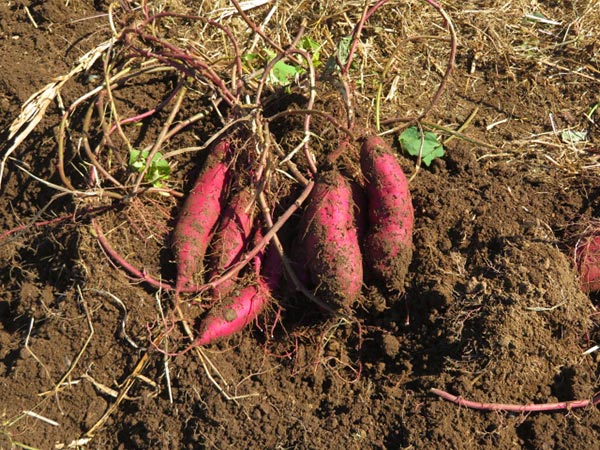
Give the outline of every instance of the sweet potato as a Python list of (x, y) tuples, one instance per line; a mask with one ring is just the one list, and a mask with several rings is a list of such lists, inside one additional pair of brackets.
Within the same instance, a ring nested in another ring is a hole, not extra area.
[(226, 141), (220, 141), (213, 149), (206, 162), (204, 168), (191, 191), (183, 204), (172, 238), (172, 248), (175, 255), (177, 270), (177, 278), (174, 290), (178, 293), (193, 285), (193, 278), (195, 274), (202, 271), (203, 261), (210, 239), (211, 233), (220, 216), (222, 208), (223, 195), (228, 174), (228, 166), (225, 160), (230, 150), (230, 144)]
[[(257, 318), (271, 299), (271, 292), (276, 288), (282, 273), (281, 259), (272, 244), (264, 253), (264, 266), (260, 275), (256, 276), (256, 281), (244, 287), (236, 294), (214, 307), (203, 320), (200, 326), (199, 334), (193, 345), (207, 345), (221, 338), (230, 336), (240, 331)], [(262, 260), (257, 256), (256, 269), (260, 270)]]
[(391, 148), (382, 138), (375, 136), (366, 139), (361, 148), (361, 168), (367, 182), (368, 218), (368, 229), (365, 239), (365, 261), (370, 270), (386, 284), (388, 288), (401, 292), (404, 290), (404, 282), (412, 257), (412, 239), (414, 219), (414, 212), (407, 180), (402, 169)]
[(581, 289), (585, 292), (595, 292), (600, 290), (600, 235), (593, 235), (583, 237), (578, 244), (576, 248), (576, 259), (577, 267), (580, 277), (580, 281)]
[(265, 282), (259, 278), (256, 283), (245, 287), (236, 295), (216, 306), (211, 310), (201, 324), (199, 335), (194, 344), (197, 345), (206, 345), (212, 343), (218, 339), (230, 336), (240, 331), (247, 325), (253, 321), (263, 309), (270, 297), (269, 291)]
[[(217, 277), (238, 261), (249, 239), (252, 230), (254, 193), (248, 189), (244, 189), (234, 195), (224, 213), (220, 224), (214, 235), (212, 247), (212, 253), (209, 259), (210, 263), (211, 279)], [(232, 290), (237, 280), (233, 278), (222, 283), (212, 292), (217, 299), (223, 297)]]
[(300, 223), (302, 234), (301, 246), (304, 254), (302, 255), (311, 278), (317, 289), (317, 294), (335, 307), (348, 308), (357, 298), (361, 291), (363, 280), (362, 256), (359, 244), (357, 212), (350, 183), (338, 171), (331, 171), (318, 176)]

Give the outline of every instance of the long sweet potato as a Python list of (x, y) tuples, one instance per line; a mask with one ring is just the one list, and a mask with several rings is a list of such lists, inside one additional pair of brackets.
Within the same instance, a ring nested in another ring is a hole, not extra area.
[(174, 231), (172, 241), (172, 248), (175, 255), (177, 270), (177, 277), (175, 289), (178, 294), (193, 284), (193, 278), (195, 274), (202, 271), (203, 261), (210, 239), (211, 233), (221, 214), (224, 188), (226, 184), (228, 169), (226, 158), (231, 148), (227, 141), (220, 141), (213, 149), (206, 162), (203, 170), (181, 208), (181, 212)]
[(359, 244), (357, 212), (350, 183), (337, 170), (318, 175), (300, 224), (302, 235), (301, 245), (304, 253), (303, 257), (318, 294), (326, 301), (337, 307), (348, 308), (357, 298), (361, 291), (363, 280), (362, 256)]
[(256, 283), (245, 287), (235, 296), (224, 301), (220, 304), (215, 306), (208, 314), (201, 324), (199, 334), (194, 344), (197, 345), (206, 345), (212, 343), (218, 339), (230, 336), (240, 331), (247, 325), (253, 321), (263, 309), (270, 297), (269, 291), (264, 281), (259, 278)]
[(361, 169), (367, 181), (368, 215), (368, 229), (365, 241), (365, 260), (368, 266), (389, 288), (402, 292), (406, 275), (412, 258), (412, 239), (414, 220), (414, 212), (407, 180), (402, 169), (391, 148), (382, 138), (375, 136), (366, 139), (361, 148)]
[[(212, 253), (209, 259), (210, 263), (211, 279), (217, 277), (239, 260), (242, 253), (247, 244), (252, 230), (254, 193), (249, 189), (244, 189), (235, 194), (226, 208), (219, 226), (214, 235), (212, 246)], [(234, 277), (220, 284), (214, 291), (213, 294), (216, 298), (221, 298), (228, 294), (233, 288), (237, 280)]]
[(282, 274), (282, 266), (281, 259), (272, 244), (261, 257), (257, 257), (256, 268), (260, 271), (261, 264), (264, 259), (261, 274), (256, 277), (256, 281), (244, 287), (238, 292), (214, 307), (203, 320), (200, 326), (199, 334), (193, 345), (208, 345), (219, 339), (233, 335), (255, 320), (269, 302), (271, 298), (271, 293), (277, 286)]

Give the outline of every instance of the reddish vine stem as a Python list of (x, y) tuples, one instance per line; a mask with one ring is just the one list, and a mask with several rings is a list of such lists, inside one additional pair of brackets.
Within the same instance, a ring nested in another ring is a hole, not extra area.
[[(120, 124), (121, 125), (136, 123), (140, 122), (144, 119), (150, 117), (163, 109), (176, 96), (178, 92), (180, 87), (178, 86), (170, 92), (167, 96), (162, 102), (150, 109), (144, 112), (128, 118), (121, 119)], [(116, 130), (116, 125), (113, 125), (109, 132), (109, 136)]]
[[(46, 220), (36, 221), (47, 209), (53, 201), (66, 194), (57, 194), (54, 198), (37, 213), (32, 220), (25, 224), (19, 225), (11, 229), (4, 231), (0, 234), (0, 246), (1, 246), (11, 241), (4, 241), (11, 235), (23, 232), (30, 228), (42, 228), (48, 226), (60, 224), (69, 221), (73, 221), (84, 217), (85, 215), (101, 213), (106, 211), (112, 208), (112, 206), (103, 206), (92, 208), (88, 208), (80, 212), (76, 212)], [(12, 238), (15, 239), (18, 235)]]
[[(273, 237), (273, 243), (275, 246), (276, 250), (280, 256), (286, 272), (298, 290), (310, 300), (329, 313), (333, 316), (340, 315), (328, 305), (313, 295), (308, 288), (306, 288), (298, 278), (288, 259), (281, 242), (276, 233)], [(261, 209), (263, 213), (263, 217), (268, 227), (273, 228), (273, 223), (271, 217), (271, 210), (265, 197), (264, 192), (260, 192), (258, 198)]]
[[(123, 85), (128, 81), (137, 76), (156, 70), (164, 70), (153, 66), (143, 67), (130, 73), (128, 69), (124, 69), (113, 77), (109, 77), (106, 72), (106, 68), (108, 63), (107, 57), (104, 64), (106, 83), (104, 87), (101, 86), (85, 94), (74, 101), (62, 115), (57, 137), (57, 168), (61, 181), (66, 188), (72, 191), (76, 191), (65, 171), (64, 164), (64, 159), (66, 146), (68, 125), (69, 125), (69, 119), (77, 109), (83, 103), (96, 95), (100, 96), (105, 94), (109, 96), (111, 90)], [(107, 191), (106, 195), (110, 196), (117, 199), (122, 199), (121, 195)], [(116, 127), (120, 127), (119, 122)]]
[[(222, 78), (206, 63), (190, 55), (180, 48), (174, 45), (137, 30), (138, 36), (143, 40), (157, 44), (162, 46), (170, 51), (155, 52), (148, 49), (139, 48), (130, 42), (128, 43), (130, 48), (141, 56), (145, 57), (154, 58), (178, 70), (187, 76), (196, 78), (197, 74), (193, 69), (200, 71), (207, 80), (211, 82), (214, 88), (219, 91), (223, 99), (232, 107), (237, 101), (234, 95), (228, 88)], [(176, 61), (182, 61), (181, 63)]]
[(178, 96), (171, 112), (165, 123), (163, 125), (160, 133), (149, 152), (144, 166), (142, 170), (138, 175), (133, 187), (132, 192), (134, 193), (138, 192), (141, 185), (155, 157), (165, 140), (165, 138), (176, 116), (179, 112), (183, 101), (187, 92), (187, 89), (182, 81), (180, 82), (175, 89), (178, 93)]
[(272, 70), (277, 63), (288, 56), (294, 49), (296, 45), (300, 40), (305, 30), (304, 20), (288, 49), (282, 51), (269, 61), (264, 70), (256, 92), (255, 99), (255, 104), (260, 104), (260, 99), (262, 95), (263, 90), (267, 80)]
[(384, 4), (389, 0), (381, 0), (369, 10), (365, 9), (353, 31), (352, 35), (352, 40), (346, 63), (342, 70), (342, 76), (345, 77), (349, 71), (352, 62), (357, 48), (361, 33), (365, 23), (372, 14)]
[(175, 289), (172, 285), (157, 280), (151, 276), (141, 271), (132, 265), (116, 251), (112, 247), (106, 238), (96, 219), (92, 219), (92, 225), (99, 243), (108, 256), (115, 262), (122, 267), (139, 281), (148, 283), (150, 286), (167, 291), (171, 291)]
[(115, 187), (123, 188), (122, 184), (109, 173), (100, 163), (94, 154), (90, 146), (89, 139), (91, 118), (95, 107), (98, 107), (98, 103), (102, 102), (101, 94), (99, 95), (98, 102), (90, 104), (84, 117), (83, 124), (82, 142), (84, 150), (93, 165), (102, 175), (113, 183)]
[[(306, 106), (309, 110), (313, 110), (316, 97), (316, 75), (314, 65), (310, 56), (306, 51), (300, 49), (296, 49), (291, 52), (296, 53), (300, 55), (307, 63), (309, 70), (310, 93), (308, 102)], [(308, 139), (310, 135), (310, 130), (311, 114), (306, 114), (304, 122), (304, 131), (305, 135), (304, 152), (309, 165), (309, 169), (313, 175), (317, 173), (317, 169), (312, 157), (311, 156), (309, 150), (309, 144)]]
[(419, 116), (419, 120), (427, 116), (431, 110), (436, 106), (444, 91), (454, 68), (457, 49), (457, 41), (456, 34), (452, 20), (440, 4), (433, 0), (424, 0), (439, 12), (439, 13), (443, 18), (450, 34), (451, 42), (450, 54), (448, 58), (448, 62), (446, 70), (441, 82), (440, 83), (436, 92), (427, 109)]
[[(308, 67), (308, 74), (310, 86), (310, 94), (306, 109), (304, 110), (309, 111), (313, 109), (316, 96), (316, 74), (313, 62), (309, 54), (305, 51), (300, 49), (296, 49), (295, 46), (304, 33), (305, 25), (303, 21), (299, 31), (289, 48), (284, 53), (273, 58), (265, 68), (264, 72), (258, 87), (256, 97), (255, 103), (260, 105), (260, 98), (269, 74), (277, 62), (290, 55), (298, 54), (305, 60)], [(302, 146), (308, 163), (310, 172), (314, 175), (318, 172), (317, 168), (309, 150), (310, 127), (311, 113), (307, 111), (304, 122), (304, 137)]]
[(600, 394), (596, 394), (592, 399), (570, 401), (553, 403), (520, 405), (516, 404), (488, 403), (483, 403), (467, 400), (459, 396), (456, 396), (445, 391), (434, 388), (430, 391), (444, 399), (454, 403), (458, 405), (477, 410), (486, 411), (517, 412), (521, 413), (559, 411), (564, 410), (568, 411), (572, 409), (583, 408), (596, 405), (600, 403)]
[(214, 102), (214, 106), (210, 106), (198, 112), (192, 116), (185, 119), (180, 119), (167, 133), (164, 138), (164, 142), (168, 141), (182, 130), (192, 124), (202, 119), (207, 117), (211, 111), (215, 110), (222, 100), (217, 98)]
[(247, 253), (244, 258), (225, 272), (219, 279), (201, 286), (201, 290), (213, 289), (222, 283), (235, 276), (257, 255), (268, 245), (271, 240), (287, 221), (304, 202), (308, 197), (314, 186), (314, 182), (310, 181), (296, 200), (278, 219), (274, 225), (266, 232), (260, 241), (256, 244), (254, 248)]
[[(457, 43), (456, 32), (452, 20), (440, 4), (434, 0), (423, 0), (437, 10), (444, 20), (450, 34), (450, 53), (446, 70), (436, 92), (429, 105), (419, 116), (408, 121), (417, 121), (422, 119), (430, 113), (439, 101), (445, 90), (454, 67), (457, 49)], [(381, 7), (390, 0), (380, 0), (363, 14), (354, 29), (350, 49), (346, 63), (342, 70), (342, 75), (347, 75), (356, 51), (362, 30), (367, 20)], [(385, 124), (407, 121), (406, 118), (393, 118), (382, 122)]]
[[(148, 16), (138, 27), (125, 29), (121, 34), (121, 38), (125, 38), (128, 33), (136, 33), (141, 39), (156, 43), (173, 52), (171, 56), (184, 62), (195, 68), (200, 68), (205, 74), (205, 75), (222, 94), (225, 101), (231, 105), (237, 102), (236, 97), (239, 93), (241, 86), (243, 72), (243, 68), (239, 46), (230, 29), (223, 25), (217, 22), (197, 15), (181, 14), (166, 12), (162, 12), (152, 16)], [(181, 48), (154, 36), (142, 32), (141, 29), (147, 25), (165, 17), (186, 19), (191, 20), (198, 20), (215, 27), (219, 29), (226, 35), (232, 46), (234, 54), (234, 75), (237, 75), (237, 80), (233, 77), (232, 83), (236, 93), (235, 95), (230, 91), (226, 84), (222, 79), (210, 66), (210, 65), (199, 60)], [(133, 50), (146, 56), (150, 55), (172, 66), (188, 75), (193, 76), (185, 67), (169, 59), (166, 54), (154, 54), (148, 50), (145, 54), (143, 49), (138, 49), (130, 43)]]

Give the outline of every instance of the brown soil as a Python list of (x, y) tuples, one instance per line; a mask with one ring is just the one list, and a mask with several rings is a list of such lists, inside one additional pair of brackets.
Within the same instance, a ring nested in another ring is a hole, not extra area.
[[(574, 2), (541, 2), (539, 10), (561, 26), (521, 20), (532, 11), (508, 2), (458, 2), (447, 10), (456, 22), (460, 41), (456, 69), (445, 93), (428, 120), (455, 130), (478, 108), (466, 134), (490, 147), (455, 138), (446, 143), (446, 156), (419, 170), (410, 183), (415, 211), (414, 255), (401, 302), (383, 286), (366, 285), (353, 323), (331, 317), (288, 288), (274, 295), (283, 312), (275, 323), (275, 310), (246, 332), (204, 350), (205, 360), (193, 351), (173, 358), (142, 349), (148, 347), (148, 330), (170, 321), (170, 296), (135, 282), (111, 263), (100, 247), (87, 215), (60, 222), (51, 219), (73, 215), (83, 203), (31, 178), (17, 167), (17, 160), (41, 179), (60, 184), (55, 168), (60, 108), (56, 103), (8, 164), (1, 188), (0, 289), (0, 448), (63, 448), (85, 437), (79, 448), (101, 449), (160, 448), (352, 449), (356, 448), (555, 449), (596, 448), (600, 426), (598, 407), (547, 413), (513, 414), (465, 409), (430, 394), (437, 387), (476, 401), (527, 404), (591, 398), (598, 389), (600, 352), (581, 354), (600, 341), (594, 295), (582, 293), (573, 263), (573, 247), (588, 222), (600, 213), (597, 158), (600, 114), (584, 117), (599, 100), (600, 56), (596, 40), (600, 28)], [(109, 2), (50, 0), (3, 2), (0, 7), (0, 130), (7, 130), (29, 96), (57, 76), (69, 72), (78, 57), (111, 35), (105, 15)], [(168, 244), (180, 199), (161, 197), (150, 200), (133, 199), (126, 207), (97, 212), (96, 218), (115, 248), (137, 267), (170, 281), (175, 273)], [(447, 40), (409, 39), (398, 61), (400, 102), (384, 108), (385, 117), (409, 115), (426, 106), (439, 81), (447, 55)], [(413, 26), (416, 34), (430, 35), (439, 18), (420, 2), (409, 2), (402, 15), (376, 14), (370, 24)], [(165, 97), (164, 83), (149, 82), (135, 91), (122, 91), (120, 100), (135, 112)], [(173, 181), (182, 193), (198, 171), (196, 162), (183, 156)], [(114, 397), (145, 354), (150, 361), (116, 410)], [(68, 104), (89, 90), (87, 75), (72, 81), (63, 102)], [(188, 344), (177, 327), (160, 346), (174, 352)], [(561, 130), (588, 130), (587, 142), (568, 144), (561, 141)], [(336, 37), (349, 26), (333, 8), (328, 25)], [(369, 28), (366, 35), (374, 46), (391, 39)], [(367, 124), (373, 120), (370, 98), (365, 97), (361, 117)], [(185, 302), (185, 313), (193, 318), (201, 314), (194, 302)], [(111, 414), (90, 439), (87, 433), (108, 410)], [(414, 160), (401, 159), (409, 177), (414, 173)], [(529, 40), (507, 42), (505, 29)], [(475, 15), (472, 3), (488, 5)]]

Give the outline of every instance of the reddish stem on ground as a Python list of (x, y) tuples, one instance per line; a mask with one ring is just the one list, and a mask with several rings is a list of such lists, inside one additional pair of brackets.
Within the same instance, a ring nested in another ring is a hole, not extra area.
[(442, 390), (432, 388), (431, 392), (441, 397), (446, 400), (465, 407), (478, 410), (487, 411), (520, 412), (518, 413), (540, 412), (559, 411), (564, 410), (568, 411), (572, 409), (581, 408), (596, 405), (600, 403), (600, 394), (596, 394), (592, 399), (570, 401), (553, 403), (520, 405), (516, 404), (488, 403), (484, 403), (467, 400), (459, 396), (454, 395)]
[(95, 231), (98, 241), (103, 249), (111, 259), (122, 267), (133, 276), (139, 280), (147, 283), (153, 287), (168, 291), (174, 290), (173, 286), (167, 283), (161, 282), (155, 279), (149, 275), (144, 273), (132, 265), (122, 257), (119, 253), (115, 251), (109, 243), (96, 220), (92, 219), (92, 225)]
[[(4, 242), (8, 237), (19, 232), (25, 231), (29, 228), (41, 228), (64, 223), (69, 221), (74, 222), (78, 219), (82, 218), (87, 214), (93, 214), (103, 212), (111, 208), (103, 205), (102, 207), (90, 208), (77, 213), (73, 213), (53, 218), (53, 219), (31, 222), (17, 226), (11, 229), (4, 231), (0, 234), (0, 243)], [(42, 212), (46, 209), (44, 208), (41, 212)]]

